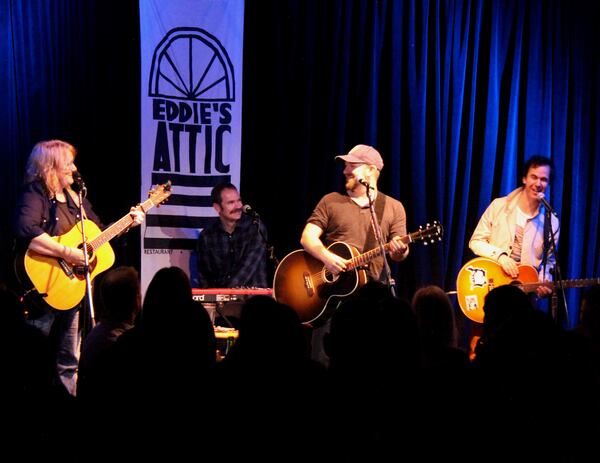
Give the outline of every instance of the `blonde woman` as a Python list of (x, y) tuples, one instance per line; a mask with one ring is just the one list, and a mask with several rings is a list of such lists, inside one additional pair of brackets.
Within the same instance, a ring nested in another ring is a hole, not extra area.
[[(85, 264), (84, 252), (76, 247), (69, 247), (51, 238), (68, 233), (80, 219), (79, 195), (72, 189), (75, 182), (74, 176), (77, 171), (75, 163), (76, 149), (69, 143), (59, 140), (41, 141), (34, 146), (27, 163), (24, 186), (17, 205), (17, 214), (15, 224), (16, 248), (17, 254), (30, 250), (42, 255), (59, 258), (70, 264), (80, 266)], [(52, 339), (51, 345), (56, 347), (56, 377), (58, 387), (63, 386), (69, 394), (75, 395), (80, 342), (79, 317), (79, 305), (69, 310), (50, 310), (39, 317), (27, 321)], [(84, 217), (102, 228), (102, 224), (88, 200), (83, 198)], [(133, 224), (138, 225), (144, 220), (144, 214), (140, 211), (132, 210)]]

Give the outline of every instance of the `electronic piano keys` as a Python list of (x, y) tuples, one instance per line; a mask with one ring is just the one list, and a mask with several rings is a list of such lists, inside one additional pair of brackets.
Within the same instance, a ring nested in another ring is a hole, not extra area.
[(193, 299), (205, 303), (243, 302), (253, 296), (260, 295), (272, 296), (272, 288), (193, 288), (192, 291)]

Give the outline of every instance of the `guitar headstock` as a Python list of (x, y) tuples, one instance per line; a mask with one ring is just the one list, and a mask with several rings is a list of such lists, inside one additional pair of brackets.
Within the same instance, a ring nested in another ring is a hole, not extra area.
[(158, 207), (171, 195), (171, 181), (169, 180), (164, 184), (155, 186), (148, 192), (148, 196), (154, 205)]
[(423, 225), (419, 226), (419, 230), (415, 232), (410, 234), (411, 241), (423, 241), (425, 245), (431, 244), (437, 241), (441, 241), (443, 236), (443, 226), (437, 220), (432, 223), (427, 223), (424, 227)]

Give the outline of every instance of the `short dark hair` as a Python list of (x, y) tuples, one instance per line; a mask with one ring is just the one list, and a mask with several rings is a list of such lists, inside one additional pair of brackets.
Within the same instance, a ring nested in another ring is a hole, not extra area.
[(550, 166), (550, 171), (551, 177), (554, 170), (554, 166), (552, 160), (548, 157), (540, 155), (532, 155), (524, 164), (522, 177), (526, 177), (530, 168), (534, 167), (545, 166)]
[(223, 190), (227, 189), (231, 189), (237, 191), (237, 189), (232, 183), (228, 182), (223, 182), (214, 186), (211, 192), (211, 198), (212, 204), (221, 204), (222, 199), (221, 194)]

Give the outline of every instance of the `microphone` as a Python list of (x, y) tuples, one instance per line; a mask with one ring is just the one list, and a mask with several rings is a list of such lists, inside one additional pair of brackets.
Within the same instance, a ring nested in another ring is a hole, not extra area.
[(72, 174), (74, 182), (73, 183), (71, 187), (74, 191), (78, 193), (81, 191), (86, 192), (86, 187), (82, 177), (79, 171), (74, 171)]
[(248, 206), (247, 204), (242, 207), (242, 212), (245, 214), (250, 216), (254, 218), (259, 218), (259, 214), (249, 205)]
[(546, 209), (556, 217), (558, 217), (558, 215), (553, 209), (545, 198), (545, 197), (544, 193), (540, 192), (538, 194), (538, 199), (542, 202)]
[(363, 179), (358, 179), (358, 182), (367, 188), (367, 190), (372, 189), (372, 190), (374, 189), (369, 183), (369, 182)]

